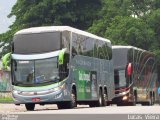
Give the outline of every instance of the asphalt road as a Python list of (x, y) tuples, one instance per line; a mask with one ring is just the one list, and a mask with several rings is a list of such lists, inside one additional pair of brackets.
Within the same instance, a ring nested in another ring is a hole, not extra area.
[(25, 114), (160, 114), (160, 106), (157, 104), (153, 106), (142, 106), (138, 104), (135, 106), (117, 106), (115, 105), (103, 107), (89, 108), (89, 106), (85, 105), (80, 105), (76, 108), (72, 109), (68, 109), (58, 110), (56, 105), (47, 105), (43, 106), (37, 105), (36, 104), (35, 111), (28, 111), (26, 110), (24, 105), (16, 106), (13, 104), (0, 104), (0, 113), (8, 113)]

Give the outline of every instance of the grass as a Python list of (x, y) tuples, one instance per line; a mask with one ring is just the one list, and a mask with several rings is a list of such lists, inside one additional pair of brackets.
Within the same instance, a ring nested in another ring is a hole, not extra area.
[(7, 98), (0, 98), (0, 103), (8, 103), (13, 102), (13, 99), (9, 97)]

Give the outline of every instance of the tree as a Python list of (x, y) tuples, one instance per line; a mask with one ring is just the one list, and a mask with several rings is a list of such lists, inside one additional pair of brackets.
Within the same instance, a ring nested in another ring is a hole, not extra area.
[(95, 20), (93, 24), (88, 30), (88, 31), (98, 35), (100, 36), (104, 36), (106, 30), (113, 18), (117, 16), (131, 16), (132, 13), (130, 9), (131, 3), (129, 0), (103, 0), (102, 3), (103, 5), (101, 11), (99, 12), (100, 16), (98, 20)]
[(141, 19), (137, 18), (129, 17), (126, 17), (118, 16), (114, 18), (110, 24), (106, 32), (105, 33), (105, 37), (110, 38), (108, 39), (112, 40), (112, 43), (117, 44), (126, 44), (138, 47), (144, 49), (149, 50), (150, 46), (151, 48), (151, 43), (153, 43), (155, 39), (154, 36), (154, 31), (148, 26), (146, 22), (145, 22)]
[(13, 34), (16, 32), (14, 30), (10, 30), (5, 33), (1, 34), (0, 35), (0, 47), (2, 51), (0, 53), (0, 57), (3, 57), (1, 56), (11, 51), (11, 43), (13, 38)]
[(94, 21), (93, 25), (88, 29), (88, 31), (101, 36), (104, 36), (105, 32), (108, 28), (109, 25), (112, 21), (113, 18), (117, 16), (126, 16), (131, 17), (140, 18), (148, 14), (153, 10), (160, 8), (160, 1), (158, 0), (103, 0), (102, 3), (103, 4), (102, 8), (100, 12), (100, 16), (98, 20)]
[(18, 0), (16, 4), (13, 8), (11, 14), (8, 16), (10, 17), (14, 15), (16, 16), (16, 20), (14, 24), (11, 27), (11, 28), (16, 27), (24, 28), (37, 26), (48, 25), (67, 25), (75, 27), (83, 30), (87, 28), (92, 25), (93, 20), (97, 18), (98, 16), (98, 12), (101, 7), (101, 1), (93, 0), (80, 0), (82, 1), (76, 0), (30, 0)]
[(146, 22), (154, 32), (155, 34), (154, 33), (155, 39), (155, 40), (150, 49), (156, 53), (156, 54), (160, 56), (160, 49), (159, 51), (160, 45), (160, 26), (159, 28), (160, 24), (160, 21), (159, 23), (160, 19), (160, 9), (156, 9), (158, 10), (153, 10), (148, 14), (143, 17), (144, 21), (146, 21)]

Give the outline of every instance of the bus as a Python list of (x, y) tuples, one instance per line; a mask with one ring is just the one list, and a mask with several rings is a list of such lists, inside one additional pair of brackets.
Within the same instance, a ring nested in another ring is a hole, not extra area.
[(87, 104), (91, 107), (106, 106), (113, 98), (115, 96), (113, 92), (115, 88), (114, 87), (114, 74), (112, 56), (112, 49), (111, 42), (107, 39), (102, 38), (87, 32), (80, 30), (67, 26), (47, 26), (45, 27), (35, 27), (21, 30), (15, 33), (13, 40), (11, 58), (11, 70), (13, 91), (12, 93), (14, 101), (16, 105), (25, 104), (26, 110), (34, 110), (36, 104), (44, 105), (47, 104), (56, 104), (59, 109), (73, 108), (77, 106), (77, 104)]
[(155, 101), (157, 91), (156, 88), (157, 88), (156, 83), (158, 78), (157, 71), (157, 62), (156, 57), (153, 53), (131, 46), (124, 46), (119, 45), (115, 46), (112, 46), (113, 58), (114, 73), (115, 91), (115, 97), (112, 101), (118, 105), (134, 105), (137, 103), (139, 103), (143, 105), (153, 105)]

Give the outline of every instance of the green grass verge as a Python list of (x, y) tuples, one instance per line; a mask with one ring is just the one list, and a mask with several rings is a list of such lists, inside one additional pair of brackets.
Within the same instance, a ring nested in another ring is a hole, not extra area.
[(0, 103), (4, 103), (13, 102), (13, 99), (11, 98), (0, 98)]

